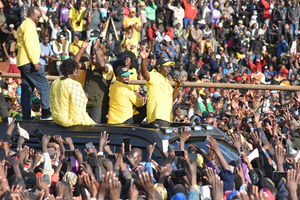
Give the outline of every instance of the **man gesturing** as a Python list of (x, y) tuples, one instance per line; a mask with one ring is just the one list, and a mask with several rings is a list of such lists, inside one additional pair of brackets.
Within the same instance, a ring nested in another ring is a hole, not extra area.
[(27, 120), (31, 119), (31, 94), (36, 87), (41, 97), (42, 113), (42, 119), (51, 119), (49, 96), (50, 92), (50, 88), (49, 83), (46, 78), (44, 72), (44, 68), (41, 68), (39, 64), (41, 51), (39, 39), (36, 28), (36, 24), (37, 24), (41, 16), (41, 10), (37, 7), (31, 7), (28, 12), (28, 16), (23, 22), (17, 30), (17, 48), (18, 46), (17, 65), (21, 73), (22, 85), (21, 102), (23, 118)]
[(144, 50), (141, 54), (142, 60), (142, 64), (141, 73), (143, 77), (146, 81), (147, 93), (148, 102), (147, 103), (147, 119), (149, 123), (155, 126), (164, 127), (169, 127), (172, 119), (172, 110), (173, 102), (176, 97), (178, 93), (178, 83), (174, 90), (168, 78), (169, 72), (171, 71), (171, 67), (176, 63), (165, 58), (159, 58), (156, 65), (156, 69), (149, 72), (147, 68), (148, 66), (147, 58), (149, 53)]

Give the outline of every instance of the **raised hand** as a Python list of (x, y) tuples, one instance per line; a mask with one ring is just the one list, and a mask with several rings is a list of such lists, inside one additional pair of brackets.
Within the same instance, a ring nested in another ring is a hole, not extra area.
[(72, 138), (70, 137), (66, 137), (64, 141), (65, 143), (65, 144), (69, 145), (70, 149), (70, 150), (74, 151), (75, 149)]
[(262, 145), (261, 141), (261, 137), (259, 136), (257, 132), (253, 132), (251, 133), (250, 134), (250, 140), (251, 144), (257, 146), (261, 146)]
[(156, 142), (154, 142), (154, 143), (147, 146), (148, 160), (151, 160), (152, 156), (153, 153), (156, 145)]
[(43, 152), (48, 152), (47, 146), (50, 140), (50, 136), (47, 135), (43, 135), (42, 140), (42, 144)]
[(140, 52), (140, 54), (141, 58), (145, 60), (146, 59), (148, 58), (150, 50), (146, 51), (144, 48), (144, 50)]
[(260, 119), (260, 114), (259, 113), (255, 113), (254, 116), (254, 121), (256, 125), (257, 128), (261, 128), (262, 123)]
[(283, 146), (279, 145), (275, 146), (275, 160), (278, 167), (278, 171), (284, 171), (283, 165), (284, 159), (286, 152), (285, 148)]
[(83, 156), (80, 150), (79, 149), (75, 149), (75, 157), (79, 163), (80, 165), (83, 161)]
[(297, 188), (300, 180), (300, 176), (299, 172), (298, 175), (296, 171), (297, 170), (291, 169), (287, 171), (287, 178), (286, 185), (289, 192), (289, 199), (295, 200), (293, 199), (298, 199), (297, 194)]
[(81, 164), (81, 168), (93, 179), (95, 179), (95, 177), (92, 169), (90, 165), (86, 162), (82, 162)]
[(242, 140), (241, 139), (240, 134), (232, 134), (230, 137), (232, 141), (232, 142), (231, 144), (235, 147), (239, 154), (241, 153)]
[(217, 175), (215, 170), (209, 167), (208, 167), (206, 171), (206, 176), (204, 176), (204, 179), (211, 185), (212, 185), (215, 177)]
[(6, 157), (6, 160), (9, 165), (14, 166), (19, 164), (19, 161), (15, 158), (11, 156), (7, 156), (9, 157)]
[(47, 184), (43, 179), (42, 177), (36, 177), (36, 185), (37, 189), (41, 190), (39, 191), (44, 191), (46, 196), (49, 196), (50, 192), (49, 194), (49, 188)]
[(184, 129), (181, 129), (180, 136), (180, 150), (184, 150), (184, 146), (186, 141), (189, 139), (191, 135), (189, 130), (188, 130), (186, 126)]
[(54, 141), (59, 144), (63, 144), (64, 141), (60, 135), (56, 135), (54, 136), (53, 137)]
[(223, 186), (224, 185), (223, 182), (218, 175), (215, 175), (215, 177), (212, 184), (212, 199), (214, 200), (218, 200), (223, 199), (223, 191), (224, 193)]
[(23, 163), (25, 160), (26, 162), (29, 156), (29, 148), (30, 147), (26, 146), (21, 150), (19, 150), (18, 154), (19, 152), (19, 160), (18, 158), (19, 162), (19, 163)]
[(210, 136), (207, 136), (207, 141), (210, 143), (209, 148), (216, 152), (216, 151), (220, 151), (219, 150), (218, 144), (216, 140)]
[(91, 194), (91, 198), (96, 198), (97, 192), (97, 188), (95, 184), (95, 179), (90, 179), (89, 175), (87, 174), (86, 174), (82, 176), (83, 183), (84, 185), (90, 193)]
[(105, 146), (109, 143), (108, 138), (109, 140), (109, 134), (105, 131), (100, 133), (99, 148), (99, 152), (103, 152)]
[(151, 176), (148, 172), (143, 172), (139, 174), (139, 178), (141, 187), (142, 187), (147, 194), (147, 198), (150, 199), (154, 200), (155, 198), (155, 192), (153, 180), (152, 174)]
[(13, 200), (17, 199), (16, 200), (20, 199), (25, 200), (29, 200), (29, 194), (28, 192), (23, 190), (22, 186), (18, 185), (17, 186), (13, 185), (12, 185), (10, 196), (11, 199)]
[(134, 181), (135, 180), (131, 179), (131, 183), (130, 188), (128, 193), (129, 197), (130, 200), (138, 200), (139, 195), (139, 191), (137, 189), (135, 183), (134, 185)]
[(195, 162), (190, 162), (189, 164), (189, 168), (188, 168), (190, 176), (190, 185), (192, 186), (197, 185), (197, 166)]
[(82, 47), (82, 48), (86, 49), (87, 48), (89, 44), (89, 40), (85, 40), (84, 42), (83, 40)]
[(98, 200), (104, 200), (105, 198), (106, 192), (109, 187), (109, 183), (111, 179), (112, 179), (114, 175), (112, 171), (107, 171), (107, 173), (102, 175), (101, 183), (100, 185), (100, 189), (98, 193)]
[(120, 180), (119, 182), (118, 178), (113, 176), (109, 181), (109, 189), (110, 193), (109, 194), (110, 200), (118, 200), (120, 199), (121, 185)]

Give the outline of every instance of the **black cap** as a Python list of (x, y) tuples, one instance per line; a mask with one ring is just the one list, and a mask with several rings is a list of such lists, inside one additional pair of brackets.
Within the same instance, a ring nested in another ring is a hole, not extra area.
[(59, 33), (58, 38), (60, 39), (65, 38), (65, 37), (64, 33)]
[(102, 35), (99, 31), (95, 30), (94, 30), (90, 33), (90, 37), (89, 40), (92, 41), (102, 37)]
[(157, 66), (174, 66), (175, 63), (172, 61), (171, 61), (167, 58), (159, 58), (157, 62)]
[(130, 75), (131, 74), (133, 73), (131, 72), (129, 72), (127, 68), (124, 66), (120, 66), (114, 69), (114, 74), (115, 72), (116, 77), (121, 76), (125, 77)]

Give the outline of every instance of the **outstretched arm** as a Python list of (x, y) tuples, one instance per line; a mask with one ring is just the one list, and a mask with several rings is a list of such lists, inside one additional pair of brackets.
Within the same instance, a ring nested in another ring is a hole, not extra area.
[(149, 55), (149, 50), (148, 52), (145, 50), (140, 53), (140, 54), (142, 58), (142, 62), (141, 73), (144, 79), (144, 80), (149, 81), (150, 79), (150, 75), (148, 69), (147, 70), (148, 64), (147, 59)]
[(82, 46), (79, 51), (76, 55), (74, 59), (74, 61), (78, 63), (79, 65), (80, 61), (80, 60), (82, 56), (85, 52), (87, 47), (88, 47), (89, 43), (89, 41), (84, 41), (82, 45)]

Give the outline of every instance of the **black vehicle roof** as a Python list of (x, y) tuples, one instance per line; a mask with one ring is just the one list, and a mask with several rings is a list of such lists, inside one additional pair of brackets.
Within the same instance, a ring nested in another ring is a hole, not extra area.
[[(51, 121), (45, 121), (35, 120), (31, 121), (19, 121), (21, 127), (28, 131), (31, 140), (25, 142), (30, 146), (41, 150), (41, 145), (40, 141), (34, 133), (39, 128), (40, 133), (52, 136), (56, 135), (60, 135), (63, 137), (71, 137), (76, 148), (84, 149), (86, 143), (91, 142), (96, 146), (98, 146), (101, 131), (107, 131), (110, 135), (110, 143), (113, 151), (117, 152), (121, 144), (124, 137), (130, 138), (130, 142), (134, 147), (138, 147), (145, 151), (147, 146), (156, 142), (157, 144), (153, 155), (158, 161), (163, 160), (162, 140), (167, 138), (170, 144), (179, 139), (179, 130), (180, 126), (186, 126), (190, 124), (172, 124), (174, 127), (166, 128), (150, 128), (128, 125), (110, 125), (106, 124), (91, 126), (75, 126), (66, 128), (58, 125)], [(210, 125), (204, 124), (200, 126), (191, 126), (191, 136), (189, 142), (198, 141), (203, 141), (209, 135), (224, 143), (230, 144), (230, 138), (219, 129)], [(6, 130), (7, 124), (5, 123), (0, 123), (0, 130)], [(17, 135), (15, 130), (14, 142), (16, 142)], [(173, 133), (167, 133), (171, 131)]]

